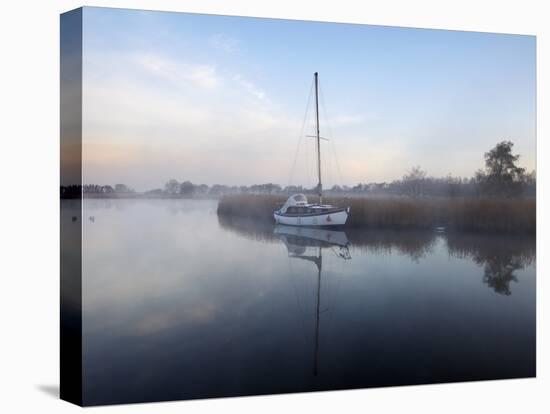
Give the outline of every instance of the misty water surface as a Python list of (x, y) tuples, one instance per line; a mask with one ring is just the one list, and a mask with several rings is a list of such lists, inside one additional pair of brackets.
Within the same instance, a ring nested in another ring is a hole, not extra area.
[(430, 232), (348, 231), (342, 236), (350, 242), (347, 248), (326, 241), (278, 231), (274, 227), (240, 220), (218, 219), (215, 200), (85, 200), (83, 216), (83, 306), (84, 402), (92, 404), (227, 396), (535, 376), (535, 243), (529, 238), (451, 234)]

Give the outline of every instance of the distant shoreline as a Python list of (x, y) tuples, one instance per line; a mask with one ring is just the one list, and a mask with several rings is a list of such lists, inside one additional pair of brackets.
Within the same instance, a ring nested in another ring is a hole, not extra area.
[[(193, 200), (191, 199), (204, 200), (206, 199), (211, 200), (218, 200), (223, 196), (187, 196), (178, 194), (174, 195), (166, 194), (160, 194), (134, 193), (113, 193), (109, 194), (93, 193), (82, 193), (82, 199), (178, 199)], [(77, 199), (81, 197), (76, 196), (74, 197), (62, 197), (62, 199)]]
[[(135, 192), (133, 193), (83, 193), (81, 197), (79, 194), (73, 195), (61, 196), (61, 199), (162, 199), (204, 200), (220, 200), (225, 197), (236, 197), (240, 196), (249, 197), (274, 197), (284, 199), (291, 195), (281, 193), (273, 194), (251, 193), (224, 194), (218, 195), (197, 195), (167, 194), (152, 194)], [(466, 199), (489, 200), (500, 200), (497, 198), (493, 199), (488, 197), (430, 196), (415, 198), (403, 195), (369, 194), (334, 194), (327, 192), (324, 196), (335, 199), (356, 199), (379, 200), (383, 199), (406, 200), (462, 200)], [(535, 200), (536, 196), (528, 195), (516, 199), (521, 200)], [(304, 193), (309, 197), (315, 197), (315, 194)], [(511, 198), (510, 200), (515, 200), (515, 198)]]

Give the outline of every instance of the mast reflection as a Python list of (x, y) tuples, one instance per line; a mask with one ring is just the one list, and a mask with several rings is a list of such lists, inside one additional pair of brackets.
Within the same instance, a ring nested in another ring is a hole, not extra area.
[(343, 231), (329, 230), (321, 228), (293, 227), (294, 226), (277, 225), (273, 232), (285, 245), (287, 249), (289, 258), (298, 259), (314, 263), (317, 269), (317, 279), (315, 321), (314, 365), (313, 372), (314, 376), (318, 375), (319, 344), (321, 287), (323, 258), (323, 249), (329, 249), (333, 251), (337, 257), (343, 260), (351, 260), (351, 256), (349, 250), (349, 242), (346, 233)]

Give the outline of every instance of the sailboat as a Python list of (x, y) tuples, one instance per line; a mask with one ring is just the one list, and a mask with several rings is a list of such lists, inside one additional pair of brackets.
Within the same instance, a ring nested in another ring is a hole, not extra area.
[(315, 98), (316, 139), (317, 159), (317, 168), (318, 182), (317, 187), (319, 203), (309, 203), (305, 194), (295, 194), (289, 197), (283, 206), (274, 212), (274, 218), (277, 224), (293, 226), (340, 226), (345, 224), (350, 213), (350, 207), (339, 207), (322, 203), (322, 189), (320, 132), (319, 121), (318, 84), (318, 73), (314, 72)]

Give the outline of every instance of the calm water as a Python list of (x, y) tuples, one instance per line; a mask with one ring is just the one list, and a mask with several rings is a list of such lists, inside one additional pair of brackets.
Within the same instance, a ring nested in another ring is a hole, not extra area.
[(307, 232), (294, 235), (292, 229), (217, 219), (216, 201), (157, 200), (86, 200), (84, 208), (83, 301), (84, 403), (91, 404), (212, 397), (535, 376), (535, 241), (523, 238), (410, 232)]

